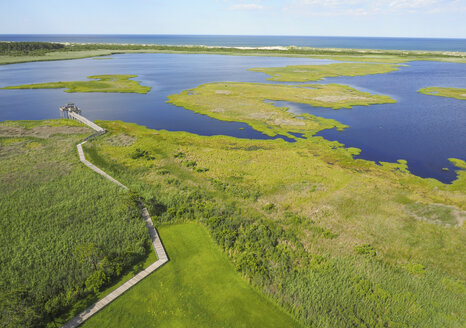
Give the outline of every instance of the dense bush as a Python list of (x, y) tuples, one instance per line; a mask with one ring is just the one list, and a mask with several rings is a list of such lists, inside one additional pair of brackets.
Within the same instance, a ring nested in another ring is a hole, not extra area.
[(354, 247), (354, 251), (355, 250), (357, 254), (364, 255), (372, 256), (376, 256), (376, 252), (372, 246), (368, 244), (364, 244), (362, 245), (358, 245)]
[(132, 159), (136, 159), (143, 158), (147, 160), (152, 160), (156, 157), (151, 156), (148, 151), (137, 148), (135, 151), (130, 154), (130, 156)]
[(8, 55), (12, 56), (19, 55), (39, 55), (44, 54), (51, 51), (64, 50), (66, 45), (58, 43), (38, 42), (0, 42), (0, 55)]

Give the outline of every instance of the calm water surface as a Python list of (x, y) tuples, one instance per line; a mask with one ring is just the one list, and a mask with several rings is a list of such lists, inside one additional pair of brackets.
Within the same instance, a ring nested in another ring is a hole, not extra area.
[[(435, 178), (444, 182), (450, 182), (456, 178), (455, 167), (449, 162), (448, 157), (466, 159), (466, 102), (462, 100), (420, 94), (416, 91), (426, 86), (438, 86), (466, 88), (466, 65), (434, 62), (410, 62), (408, 67), (401, 67), (398, 71), (387, 74), (356, 77), (341, 77), (324, 79), (324, 83), (337, 83), (350, 85), (360, 90), (388, 95), (397, 100), (397, 104), (387, 104), (367, 106), (357, 106), (350, 109), (337, 110), (287, 102), (274, 102), (278, 106), (288, 106), (293, 113), (308, 113), (322, 117), (335, 119), (351, 127), (340, 132), (335, 129), (322, 131), (316, 135), (333, 140), (361, 149), (361, 154), (356, 157), (376, 161), (394, 162), (400, 159), (407, 160), (410, 171), (418, 176)], [(448, 167), (449, 171), (441, 170)]]
[[(18, 64), (0, 66), (0, 87), (28, 83), (82, 80), (88, 75), (111, 74), (137, 74), (142, 84), (152, 86), (152, 91), (147, 94), (66, 93), (61, 90), (0, 90), (0, 120), (43, 119), (59, 117), (58, 106), (68, 102), (76, 102), (83, 110), (83, 114), (90, 119), (117, 120), (132, 122), (153, 128), (175, 131), (186, 131), (202, 135), (227, 135), (244, 138), (266, 139), (267, 137), (243, 123), (219, 121), (166, 103), (167, 96), (205, 83), (219, 81), (269, 82), (265, 74), (247, 71), (247, 68), (307, 64), (326, 64), (332, 61), (295, 58), (254, 57), (234, 56), (162, 54), (124, 54), (112, 56), (113, 60), (97, 60), (89, 59)], [(396, 104), (361, 106), (350, 109), (335, 110), (291, 103), (275, 102), (281, 106), (286, 105), (295, 113), (307, 112), (316, 115), (337, 120), (351, 127), (344, 131), (326, 130), (318, 134), (329, 140), (336, 140), (350, 146), (363, 149), (358, 157), (371, 160), (393, 162), (399, 159), (406, 159), (412, 173), (424, 177), (432, 177), (444, 182), (450, 182), (456, 178), (455, 168), (448, 160), (449, 156), (466, 160), (466, 103), (460, 100), (423, 95), (415, 91), (426, 86), (452, 86), (466, 88), (466, 65), (434, 62), (412, 62), (396, 72), (370, 76), (329, 78), (319, 82), (348, 84), (361, 90), (390, 95), (397, 100)], [(445, 166), (450, 171), (442, 171)]]

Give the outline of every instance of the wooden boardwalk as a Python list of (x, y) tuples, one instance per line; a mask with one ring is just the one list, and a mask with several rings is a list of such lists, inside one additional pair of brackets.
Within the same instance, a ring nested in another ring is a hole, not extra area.
[(85, 141), (77, 145), (78, 152), (79, 158), (81, 162), (92, 170), (101, 175), (107, 179), (115, 183), (121, 187), (127, 190), (129, 190), (129, 188), (122, 184), (99, 168), (94, 165), (85, 159), (84, 153), (82, 148), (82, 144), (86, 143), (88, 141)]
[(98, 132), (106, 132), (106, 130), (96, 124), (88, 119), (74, 112), (69, 112), (68, 115), (71, 118), (77, 120), (82, 123), (88, 126)]
[[(150, 216), (147, 210), (141, 202), (139, 205), (140, 206), (142, 215), (150, 235), (153, 247), (157, 255), (157, 261), (137, 274), (122, 285), (106, 296), (86, 309), (62, 326), (62, 328), (74, 328), (78, 326), (93, 315), (109, 304), (133, 286), (163, 265), (169, 260), (157, 231), (154, 226)], [(77, 145), (78, 153), (80, 161), (92, 170), (109, 180), (117, 184), (128, 191), (127, 187), (88, 161), (85, 158), (82, 146), (86, 141), (85, 141)], [(84, 119), (85, 120), (77, 119), (81, 122), (91, 127), (99, 133), (104, 133), (107, 131), (94, 123), (75, 113), (70, 113)], [(90, 122), (92, 126), (86, 122), (86, 121)]]

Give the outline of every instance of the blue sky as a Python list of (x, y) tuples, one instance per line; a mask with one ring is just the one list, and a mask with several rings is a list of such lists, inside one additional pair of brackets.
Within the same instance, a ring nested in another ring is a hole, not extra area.
[(466, 0), (82, 0), (78, 1), (50, 0), (0, 0), (0, 34), (18, 33), (59, 34), (218, 34), (261, 35), (381, 36), (412, 37), (453, 37), (466, 38)]

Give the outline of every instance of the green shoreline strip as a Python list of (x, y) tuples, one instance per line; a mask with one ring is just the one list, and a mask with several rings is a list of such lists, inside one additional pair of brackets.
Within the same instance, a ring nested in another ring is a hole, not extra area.
[(37, 51), (24, 52), (20, 50), (22, 42), (0, 42), (0, 65), (27, 62), (75, 59), (126, 53), (167, 53), (190, 54), (204, 54), (250, 56), (293, 57), (298, 57), (335, 60), (340, 61), (390, 63), (403, 63), (416, 60), (466, 63), (466, 53), (462, 52), (418, 51), (386, 50), (366, 49), (320, 48), (297, 47), (251, 48), (217, 47), (197, 46), (173, 46), (152, 44), (148, 45), (132, 44), (127, 45), (109, 44), (60, 44), (59, 49), (43, 49), (48, 43), (41, 43), (42, 47), (36, 45)]
[(347, 63), (334, 63), (336, 64), (318, 65), (302, 65), (279, 67), (254, 68), (249, 71), (262, 72), (272, 76), (269, 80), (273, 81), (296, 82), (317, 81), (327, 77), (350, 76), (358, 76), (374, 74), (380, 74), (387, 73), (398, 70), (398, 65), (388, 64)]
[(428, 87), (418, 90), (418, 92), (426, 95), (437, 96), (452, 98), (454, 98), (462, 100), (466, 100), (466, 89), (462, 88), (444, 87)]
[(11, 86), (3, 88), (8, 90), (15, 89), (51, 89), (66, 88), (65, 92), (73, 93), (76, 92), (95, 92), (118, 93), (132, 93), (147, 94), (151, 89), (151, 87), (139, 85), (141, 83), (130, 79), (138, 76), (136, 75), (116, 75), (97, 75), (88, 77), (91, 81), (56, 82)]

